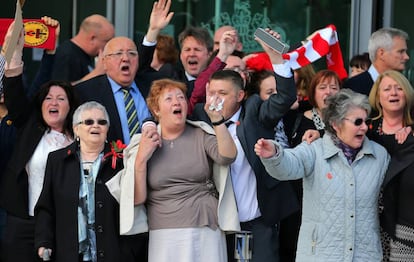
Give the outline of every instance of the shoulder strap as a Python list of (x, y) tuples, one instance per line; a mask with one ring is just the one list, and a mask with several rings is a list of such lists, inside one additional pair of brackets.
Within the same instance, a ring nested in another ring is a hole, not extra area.
[(295, 135), (298, 128), (300, 124), (303, 117), (303, 113), (299, 113), (301, 114), (297, 114), (293, 127), (291, 132), (290, 136), (292, 139), (294, 135)]

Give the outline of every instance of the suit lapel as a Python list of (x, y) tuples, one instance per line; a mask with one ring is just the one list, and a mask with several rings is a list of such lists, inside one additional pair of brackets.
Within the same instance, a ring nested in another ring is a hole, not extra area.
[(113, 93), (112, 94), (112, 89), (108, 79), (104, 76), (101, 87), (102, 86), (101, 90), (102, 94), (102, 101), (105, 106), (110, 118), (110, 128), (108, 136), (108, 139), (113, 140), (119, 139), (123, 140), (123, 136), (121, 122), (120, 120), (118, 111)]

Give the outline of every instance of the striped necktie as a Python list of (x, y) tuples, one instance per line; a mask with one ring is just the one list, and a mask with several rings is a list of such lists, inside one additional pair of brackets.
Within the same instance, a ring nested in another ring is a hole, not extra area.
[(127, 118), (128, 125), (130, 137), (132, 137), (137, 131), (139, 127), (139, 122), (136, 109), (133, 98), (129, 91), (129, 88), (122, 88), (122, 92), (124, 93), (124, 97), (125, 107)]

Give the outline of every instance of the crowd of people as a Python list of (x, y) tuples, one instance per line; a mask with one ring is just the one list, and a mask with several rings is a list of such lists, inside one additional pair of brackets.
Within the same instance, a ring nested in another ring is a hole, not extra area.
[[(414, 90), (402, 72), (407, 61), (407, 33), (397, 28), (380, 28), (369, 38), (368, 53), (358, 54), (350, 60), (350, 77), (341, 80), (337, 72), (327, 69), (315, 70), (311, 63), (293, 71), (287, 60), (259, 39), (260, 53), (246, 54), (236, 29), (230, 25), (221, 26), (212, 36), (205, 28), (191, 26), (182, 31), (177, 39), (160, 33), (172, 20), (171, 0), (160, 0), (154, 3), (149, 19), (148, 31), (140, 44), (125, 36), (117, 36), (113, 24), (102, 15), (94, 14), (84, 19), (76, 36), (64, 41), (53, 50), (45, 50), (38, 73), (29, 87), (25, 82), (22, 57), (24, 30), (10, 25), (0, 57), (0, 95), (0, 261), (122, 261), (179, 262), (230, 261), (275, 262), (312, 261), (414, 261), (414, 217), (410, 208), (413, 198), (411, 171), (414, 154), (413, 116)], [(4, 62), (8, 40), (15, 30), (21, 32), (10, 62)], [(44, 16), (42, 22), (55, 28), (59, 37), (60, 25), (56, 19)], [(265, 30), (276, 38), (282, 37), (270, 28)]]

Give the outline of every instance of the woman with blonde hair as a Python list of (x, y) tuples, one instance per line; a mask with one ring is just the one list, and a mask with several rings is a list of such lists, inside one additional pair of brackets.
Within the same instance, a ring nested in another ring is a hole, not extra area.
[(384, 232), (382, 241), (385, 256), (391, 261), (414, 261), (414, 218), (411, 206), (410, 206), (414, 198), (412, 194), (412, 187), (414, 180), (412, 177), (412, 170), (414, 167), (414, 138), (411, 132), (413, 121), (411, 109), (413, 105), (414, 93), (413, 89), (406, 77), (398, 71), (390, 70), (381, 74), (374, 84), (370, 92), (369, 101), (372, 108), (376, 111), (373, 115), (373, 120), (367, 135), (371, 139), (377, 142), (386, 148), (391, 157), (391, 161), (383, 183), (383, 193), (381, 203), (383, 207), (381, 214), (381, 225)]
[[(411, 113), (411, 109), (413, 105), (414, 95), (414, 91), (409, 81), (404, 75), (397, 71), (393, 70), (389, 70), (380, 75), (374, 84), (369, 95), (369, 101), (371, 106), (378, 115), (373, 115), (373, 119), (387, 118), (382, 127), (390, 131), (393, 129), (397, 130), (413, 124), (413, 119)], [(382, 103), (381, 95), (384, 93), (392, 95), (395, 90), (396, 96), (399, 94), (403, 95), (405, 103), (400, 105), (404, 106), (396, 111), (391, 109), (389, 111), (387, 106)], [(394, 125), (388, 122), (388, 118), (393, 111), (392, 119), (396, 122)], [(397, 119), (393, 118), (398, 115)], [(398, 87), (395, 89), (392, 87)], [(398, 119), (402, 121), (397, 121)]]

